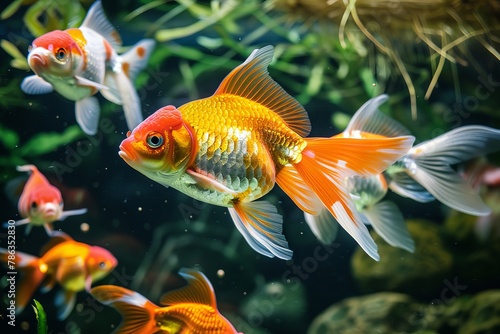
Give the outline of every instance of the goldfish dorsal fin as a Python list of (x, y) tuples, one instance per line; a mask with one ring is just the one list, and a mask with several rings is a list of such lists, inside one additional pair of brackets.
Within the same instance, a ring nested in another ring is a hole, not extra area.
[(115, 50), (122, 45), (122, 41), (119, 34), (106, 17), (102, 6), (101, 1), (96, 1), (90, 8), (81, 26), (91, 29), (103, 36), (111, 45)]
[(216, 302), (214, 290), (210, 282), (204, 274), (195, 270), (186, 268), (182, 268), (179, 273), (188, 283), (188, 285), (179, 289), (166, 293), (162, 297), (160, 303), (163, 305), (171, 305), (183, 303), (192, 303), (212, 306), (216, 310)]
[(273, 52), (274, 48), (271, 46), (267, 46), (253, 51), (243, 64), (239, 66), (226, 76), (215, 93), (215, 95), (226, 94), (232, 94), (247, 98), (264, 106), (276, 113), (287, 123), (289, 127), (302, 136), (307, 136), (311, 129), (310, 121), (306, 112), (300, 103), (291, 96), (269, 76), (267, 68), (273, 57)]
[(52, 231), (50, 235), (51, 237), (49, 241), (43, 246), (40, 252), (40, 256), (42, 256), (48, 251), (57, 245), (61, 243), (73, 240), (69, 235), (63, 232), (59, 231)]
[(396, 121), (382, 113), (378, 108), (381, 105), (389, 98), (384, 94), (371, 99), (364, 103), (353, 116), (350, 121), (344, 132), (344, 137), (352, 137), (354, 131), (359, 131), (386, 136), (387, 137), (396, 137), (410, 134), (410, 132), (402, 125)]

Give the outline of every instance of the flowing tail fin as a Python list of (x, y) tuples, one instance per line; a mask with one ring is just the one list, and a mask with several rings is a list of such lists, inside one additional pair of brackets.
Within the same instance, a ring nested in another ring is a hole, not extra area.
[(302, 154), (302, 160), (294, 166), (304, 181), (341, 225), (373, 259), (379, 260), (377, 247), (364, 224), (349, 193), (345, 184), (345, 179), (350, 176), (359, 175), (366, 176), (380, 174), (410, 149), (415, 138), (411, 136), (404, 136), (393, 138), (374, 137), (366, 139), (331, 137), (333, 138), (306, 138), (307, 145)]
[(155, 333), (160, 328), (157, 328), (154, 316), (154, 312), (158, 307), (139, 293), (120, 287), (111, 285), (103, 285), (91, 289), (90, 294), (97, 300), (103, 304), (113, 307), (122, 315), (123, 321), (114, 334), (136, 333), (141, 334)]
[(11, 276), (10, 272), (16, 271), (20, 274), (21, 278), (16, 284), (16, 293), (15, 297), (16, 303), (16, 313), (21, 313), (29, 302), (35, 291), (40, 285), (45, 276), (47, 268), (45, 264), (40, 263), (40, 259), (22, 252), (16, 251), (15, 256), (9, 253), (9, 250), (0, 247), (0, 262), (4, 263), (7, 267), (7, 275), (8, 281), (10, 278), (18, 280), (16, 276)]
[[(495, 129), (484, 126), (464, 126), (448, 132), (429, 141), (420, 144), (411, 149), (407, 155), (400, 160), (404, 165), (406, 173), (421, 185), (431, 194), (442, 203), (456, 210), (473, 215), (488, 215), (491, 211), (470, 184), (459, 175), (451, 166), (479, 156), (500, 150), (500, 130)], [(397, 175), (391, 175), (392, 179), (391, 189), (401, 194), (400, 189), (406, 189), (405, 184), (399, 184)]]

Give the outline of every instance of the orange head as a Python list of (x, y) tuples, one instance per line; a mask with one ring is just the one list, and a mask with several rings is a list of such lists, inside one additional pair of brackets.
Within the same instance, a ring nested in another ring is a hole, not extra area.
[(56, 30), (43, 35), (33, 41), (28, 57), (28, 63), (35, 73), (40, 76), (59, 76), (57, 77), (71, 76), (74, 71), (83, 67), (83, 52), (79, 45), (67, 31)]
[(115, 268), (118, 263), (117, 259), (107, 250), (101, 247), (95, 246), (90, 247), (90, 248), (86, 263), (87, 270), (93, 281), (99, 280), (104, 277), (108, 274)]
[(127, 138), (121, 142), (119, 155), (123, 159), (133, 168), (150, 178), (164, 185), (169, 186), (182, 175), (194, 160), (197, 150), (197, 143), (195, 135), (191, 127), (183, 120), (180, 112), (173, 106), (167, 106), (158, 110), (135, 128), (131, 133), (127, 133)]

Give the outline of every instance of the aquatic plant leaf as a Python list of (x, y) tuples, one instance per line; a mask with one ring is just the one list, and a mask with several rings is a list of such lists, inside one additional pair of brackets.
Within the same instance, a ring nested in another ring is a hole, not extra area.
[(11, 150), (15, 148), (18, 145), (19, 141), (19, 137), (17, 133), (15, 131), (8, 128), (0, 124), (0, 141), (7, 149)]
[(17, 0), (15, 1), (14, 1), (3, 10), (0, 15), (0, 19), (4, 20), (8, 18), (14, 14), (20, 7), (22, 4), (24, 0)]
[(74, 125), (69, 127), (62, 133), (44, 133), (38, 134), (31, 138), (25, 145), (20, 148), (19, 153), (20, 156), (36, 156), (44, 154), (53, 151), (59, 147), (65, 145), (78, 139), (84, 137), (84, 135), (82, 131), (78, 125)]
[(11, 62), (11, 66), (22, 70), (30, 70), (30, 68), (25, 57), (14, 44), (6, 40), (2, 39), (0, 42), (0, 47), (11, 56), (14, 58)]
[(37, 325), (37, 334), (48, 334), (47, 318), (46, 314), (42, 305), (35, 299), (33, 299), (35, 305), (32, 305), (33, 308), (35, 313), (38, 324)]

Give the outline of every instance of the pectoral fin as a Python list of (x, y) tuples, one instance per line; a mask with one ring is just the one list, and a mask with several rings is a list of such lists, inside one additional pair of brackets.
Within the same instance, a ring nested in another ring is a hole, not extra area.
[(76, 298), (76, 292), (69, 290), (59, 290), (56, 296), (55, 302), (57, 309), (57, 316), (60, 321), (66, 319), (73, 309), (75, 304)]
[(93, 135), (96, 134), (98, 125), (100, 109), (98, 101), (95, 97), (88, 97), (83, 99), (76, 102), (76, 118), (77, 122), (85, 133), (89, 135)]
[(76, 83), (80, 86), (85, 86), (89, 87), (94, 88), (100, 91), (102, 90), (106, 90), (110, 89), (106, 86), (93, 81), (87, 79), (82, 77), (76, 76), (75, 79), (76, 79)]
[(205, 189), (213, 190), (230, 194), (236, 194), (236, 192), (223, 184), (212, 178), (206, 175), (201, 174), (191, 169), (187, 169), (185, 173), (189, 174), (198, 185)]
[(233, 208), (229, 208), (230, 214), (237, 228), (252, 248), (259, 253), (269, 257), (277, 257), (286, 260), (291, 259), (293, 252), (288, 248), (288, 244), (282, 233), (282, 216), (278, 214), (276, 208), (267, 201), (258, 201), (247, 203), (236, 203)]
[(53, 86), (42, 78), (36, 75), (25, 77), (21, 84), (21, 89), (27, 94), (37, 95), (49, 93), (53, 91)]

